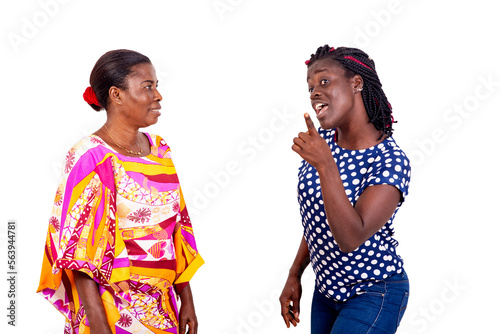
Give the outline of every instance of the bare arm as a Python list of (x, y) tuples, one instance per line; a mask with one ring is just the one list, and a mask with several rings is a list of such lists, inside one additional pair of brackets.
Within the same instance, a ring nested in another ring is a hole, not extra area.
[(83, 304), (90, 328), (90, 333), (100, 333), (111, 334), (112, 332), (107, 321), (106, 315), (99, 292), (97, 283), (86, 274), (79, 271), (73, 271), (74, 279), (78, 294)]
[(344, 188), (340, 189), (336, 182), (338, 171), (334, 170), (321, 169), (318, 173), (319, 174), (326, 214), (331, 231), (341, 250), (346, 253), (353, 251), (361, 245), (381, 228), (390, 218), (394, 212), (400, 200), (401, 195), (398, 189), (390, 185), (379, 185), (367, 187), (360, 196), (354, 208), (353, 208), (344, 192)]
[(309, 252), (307, 244), (304, 238), (302, 236), (298, 251), (296, 255), (295, 259), (291, 267), (289, 272), (289, 276), (292, 276), (300, 278), (310, 262)]
[(306, 115), (306, 122), (308, 129), (308, 133), (301, 133), (294, 140), (293, 150), (315, 167), (318, 172), (327, 220), (335, 240), (343, 252), (351, 252), (361, 245), (385, 224), (393, 214), (399, 203), (401, 195), (398, 189), (390, 185), (379, 185), (368, 187), (363, 191), (354, 208), (346, 195), (339, 172), (327, 143), (316, 130), (310, 117)]
[[(181, 301), (181, 307), (179, 313), (179, 334), (183, 334), (187, 333), (192, 334), (197, 334), (198, 323), (195, 311), (192, 293), (189, 282), (182, 290), (179, 294)], [(190, 328), (186, 333), (186, 324)]]
[(285, 286), (279, 299), (281, 306), (281, 314), (288, 329), (291, 323), (295, 327), (300, 321), (299, 317), (300, 313), (300, 300), (302, 291), (301, 284), (301, 278), (304, 271), (310, 262), (308, 247), (304, 238), (302, 238), (296, 257), (290, 269), (288, 278), (285, 284)]

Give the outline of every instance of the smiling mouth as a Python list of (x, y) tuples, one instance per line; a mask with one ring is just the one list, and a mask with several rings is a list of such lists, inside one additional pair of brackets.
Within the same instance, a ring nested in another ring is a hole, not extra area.
[(321, 114), (320, 113), (328, 108), (328, 104), (319, 102), (314, 104), (313, 109), (315, 110), (316, 114), (317, 115)]
[(150, 111), (152, 112), (158, 116), (162, 115), (161, 114), (159, 107), (158, 109), (151, 109)]

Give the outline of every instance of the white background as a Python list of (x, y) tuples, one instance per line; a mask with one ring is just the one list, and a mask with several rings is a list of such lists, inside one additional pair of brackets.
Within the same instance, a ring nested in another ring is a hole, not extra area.
[[(1, 182), (0, 329), (2, 333), (62, 333), (63, 317), (36, 292), (49, 216), (58, 181), (58, 171), (68, 149), (80, 138), (95, 131), (105, 121), (105, 113), (95, 113), (81, 98), (96, 59), (110, 49), (127, 48), (149, 55), (156, 68), (164, 100), (160, 122), (146, 131), (162, 135), (170, 144), (195, 229), (198, 246), (206, 262), (191, 281), (201, 334), (308, 333), (313, 276), (310, 269), (305, 273), (300, 327), (287, 330), (279, 313), (278, 298), (301, 238), (302, 230), (296, 198), (297, 170), (300, 159), (290, 148), (294, 136), (306, 128), (301, 114), (311, 111), (305, 78), (305, 61), (320, 45), (355, 46), (365, 50), (373, 59), (396, 118), (394, 138), (413, 160), (413, 172), (410, 193), (395, 222), (399, 249), (411, 280), (411, 299), (398, 333), (494, 333), (500, 308), (497, 283), (498, 193), (497, 135), (500, 102), (499, 27), (497, 15), (489, 0), (463, 2), (419, 0), (297, 1), (232, 0), (180, 1), (113, 1), (27, 0), (0, 3), (1, 41)], [(6, 224), (9, 219), (17, 220), (17, 327), (7, 326), (7, 267)]]

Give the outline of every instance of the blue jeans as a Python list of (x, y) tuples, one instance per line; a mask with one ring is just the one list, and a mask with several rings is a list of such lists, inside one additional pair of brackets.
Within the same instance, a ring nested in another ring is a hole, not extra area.
[(344, 302), (338, 302), (327, 298), (315, 288), (312, 304), (311, 329), (311, 334), (384, 334), (395, 333), (398, 326), (406, 309), (409, 295), (409, 280), (404, 270), (403, 273), (394, 275), (374, 284), (370, 287), (365, 289), (363, 294), (357, 295)]

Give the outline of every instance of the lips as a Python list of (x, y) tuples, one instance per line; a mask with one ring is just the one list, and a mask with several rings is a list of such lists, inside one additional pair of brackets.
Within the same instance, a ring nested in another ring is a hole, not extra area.
[(160, 107), (156, 108), (150, 109), (150, 112), (154, 113), (155, 115), (160, 116), (161, 114), (160, 109), (162, 108)]
[(312, 103), (312, 106), (315, 111), (317, 116), (318, 116), (326, 111), (327, 108), (328, 110), (328, 104), (324, 102), (318, 101)]

